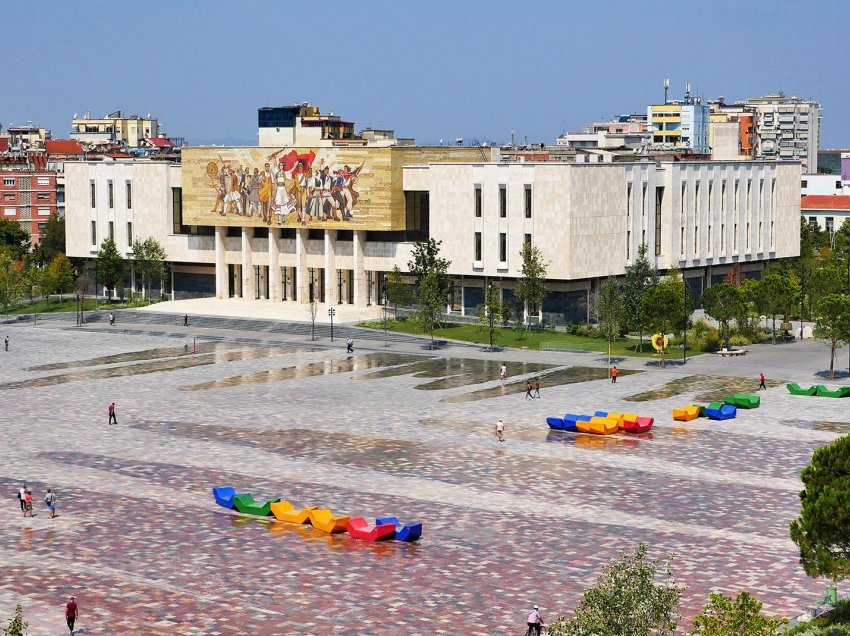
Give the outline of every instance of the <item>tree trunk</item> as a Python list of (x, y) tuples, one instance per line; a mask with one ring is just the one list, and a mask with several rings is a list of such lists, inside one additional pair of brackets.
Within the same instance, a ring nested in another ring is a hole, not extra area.
[(776, 317), (774, 314), (772, 317), (772, 344), (775, 345), (776, 343), (776, 327), (775, 325), (776, 321)]
[(836, 345), (833, 343), (830, 350), (831, 354), (830, 359), (829, 380), (834, 380), (834, 364)]

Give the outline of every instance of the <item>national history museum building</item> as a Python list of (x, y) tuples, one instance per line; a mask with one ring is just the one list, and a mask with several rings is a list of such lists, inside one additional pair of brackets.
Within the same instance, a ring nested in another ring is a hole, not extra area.
[[(455, 288), (446, 312), (471, 315), (483, 301), (485, 283), (495, 281), (505, 298), (511, 296), (522, 267), (521, 248), (527, 241), (538, 247), (547, 263), (548, 293), (540, 317), (553, 324), (587, 321), (589, 294), (608, 276), (623, 276), (645, 242), (649, 257), (660, 270), (679, 267), (694, 294), (722, 279), (736, 262), (747, 276), (759, 276), (765, 262), (799, 255), (801, 165), (797, 161), (716, 160), (693, 154), (543, 147), (418, 146), (387, 131), (366, 129), (355, 135), (353, 124), (306, 104), (259, 110), (259, 147), (184, 147), (180, 163), (150, 159), (87, 161), (66, 164), (66, 237), (69, 257), (94, 258), (104, 238), (113, 237), (121, 253), (132, 262), (132, 240), (154, 237), (165, 247), (172, 273), (164, 291), (176, 299), (203, 296), (261, 299), (273, 302), (381, 305), (385, 275), (396, 266), (406, 273), (414, 242), (431, 238), (441, 241), (441, 256), (449, 260)], [(131, 284), (138, 287), (130, 262)]]

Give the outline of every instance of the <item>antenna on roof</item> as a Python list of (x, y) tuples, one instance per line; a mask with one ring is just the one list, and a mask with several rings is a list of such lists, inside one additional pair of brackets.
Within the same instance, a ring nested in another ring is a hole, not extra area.
[(664, 94), (664, 104), (668, 103), (667, 102), (668, 96), (668, 91), (670, 83), (670, 82), (669, 78), (665, 78), (663, 82)]

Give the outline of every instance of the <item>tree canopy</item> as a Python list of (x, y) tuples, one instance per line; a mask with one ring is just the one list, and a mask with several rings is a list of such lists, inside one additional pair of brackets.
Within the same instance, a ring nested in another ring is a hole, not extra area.
[(722, 340), (728, 344), (729, 336), (729, 323), (741, 314), (743, 301), (739, 288), (730, 283), (722, 283), (706, 288), (701, 295), (701, 304), (706, 313), (720, 324)]
[(658, 271), (648, 258), (648, 247), (646, 243), (642, 243), (638, 250), (636, 259), (631, 267), (627, 270), (623, 287), (623, 306), (625, 326), (628, 331), (637, 331), (640, 337), (638, 347), (642, 350), (644, 332), (647, 327), (645, 292), (651, 287), (657, 285), (660, 279)]
[(408, 264), (408, 270), (415, 276), (417, 287), (421, 284), (424, 278), (430, 274), (434, 274), (430, 284), (436, 285), (446, 297), (451, 291), (452, 283), (447, 271), (452, 262), (440, 256), (441, 242), (431, 238), (426, 241), (415, 243), (412, 255), (412, 259)]
[(596, 316), (599, 332), (607, 342), (608, 348), (608, 364), (611, 364), (611, 345), (620, 333), (625, 317), (623, 295), (621, 288), (613, 278), (609, 277), (602, 283), (598, 292), (592, 300), (591, 309)]
[(768, 272), (758, 283), (755, 295), (755, 305), (759, 312), (772, 319), (772, 342), (776, 343), (776, 317), (787, 317), (793, 309), (798, 297), (799, 290), (789, 276), (776, 272)]
[(762, 604), (745, 591), (741, 591), (736, 598), (725, 596), (719, 593), (709, 593), (709, 601), (703, 608), (702, 613), (694, 618), (692, 622), (693, 628), (689, 636), (775, 636), (778, 628), (788, 620), (763, 616), (761, 612)]
[(114, 240), (108, 238), (104, 238), (97, 256), (97, 274), (98, 282), (102, 283), (109, 291), (109, 298), (111, 299), (115, 284), (119, 278), (123, 278), (124, 274), (124, 260), (118, 251)]
[(0, 218), (0, 246), (4, 246), (8, 248), (8, 252), (13, 259), (20, 260), (29, 252), (31, 238), (29, 232), (18, 222), (14, 220), (5, 218)]
[(132, 243), (133, 255), (136, 271), (142, 278), (143, 283), (147, 291), (148, 297), (150, 300), (152, 284), (155, 280), (161, 282), (165, 275), (167, 255), (165, 250), (157, 240), (152, 237), (148, 237), (144, 241), (137, 239)]
[(478, 322), (488, 333), (488, 338), (489, 348), (492, 349), (500, 333), (499, 324), (502, 320), (504, 312), (504, 306), (500, 299), (500, 294), (499, 290), (493, 282), (489, 281), (485, 289), (484, 302), (478, 308)]
[(846, 579), (850, 573), (850, 508), (845, 504), (850, 498), (850, 436), (843, 436), (815, 451), (810, 464), (802, 471), (801, 478), (805, 489), (800, 493), (801, 507), (800, 516), (790, 524), (790, 536), (799, 548), (801, 565), (808, 576), (815, 578), (822, 576), (835, 580)]
[(547, 264), (544, 260), (540, 249), (527, 242), (522, 247), (520, 254), (522, 261), (521, 277), (517, 280), (514, 295), (517, 302), (526, 309), (529, 315), (537, 312), (548, 292), (545, 282)]
[(834, 366), (836, 350), (840, 348), (850, 340), (850, 297), (838, 294), (831, 294), (819, 300), (816, 306), (816, 316), (815, 337), (825, 342), (830, 349), (830, 360), (829, 375), (830, 379), (834, 379)]

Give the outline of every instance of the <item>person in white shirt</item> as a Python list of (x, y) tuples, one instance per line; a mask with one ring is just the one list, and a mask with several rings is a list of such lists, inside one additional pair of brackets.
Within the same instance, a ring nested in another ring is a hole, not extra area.
[(27, 489), (26, 484), (23, 484), (19, 490), (18, 497), (20, 501), (20, 504), (22, 512), (25, 511), (25, 498)]
[(501, 366), (500, 371), (500, 380), (504, 381), (505, 380), (507, 379), (507, 367), (505, 363), (504, 362)]
[(540, 636), (543, 625), (543, 621), (540, 615), (538, 606), (536, 604), (533, 609), (529, 614), (527, 619), (528, 629), (527, 634), (531, 636), (532, 632), (536, 632), (536, 636)]
[(504, 425), (503, 420), (499, 419), (496, 425), (496, 435), (499, 442), (504, 441)]

